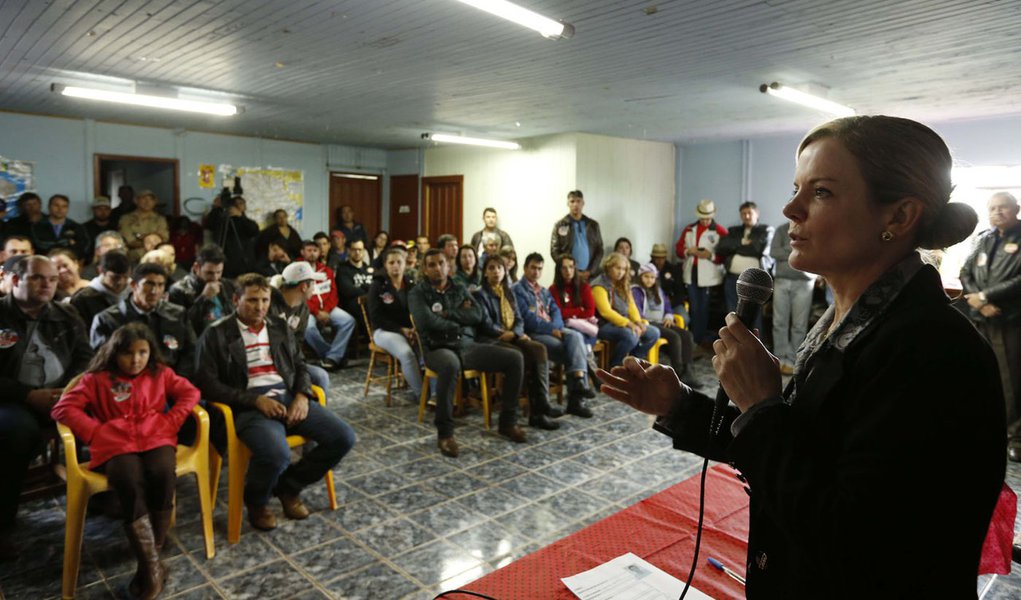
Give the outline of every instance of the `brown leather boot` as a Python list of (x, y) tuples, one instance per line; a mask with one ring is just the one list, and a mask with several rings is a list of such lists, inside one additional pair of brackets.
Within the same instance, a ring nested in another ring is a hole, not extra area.
[(152, 525), (156, 547), (160, 552), (164, 548), (168, 532), (170, 528), (173, 514), (173, 509), (170, 510), (150, 511), (150, 518)]
[(167, 569), (160, 559), (156, 545), (150, 517), (146, 515), (124, 526), (129, 543), (138, 563), (138, 570), (136, 574), (138, 591), (136, 595), (140, 600), (153, 600), (159, 596), (163, 589), (167, 578)]

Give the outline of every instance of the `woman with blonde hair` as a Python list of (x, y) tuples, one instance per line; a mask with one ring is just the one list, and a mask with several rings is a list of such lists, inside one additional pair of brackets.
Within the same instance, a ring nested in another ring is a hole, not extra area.
[(713, 365), (734, 406), (717, 406), (712, 399), (680, 383), (670, 368), (631, 361), (600, 376), (605, 393), (659, 418), (657, 429), (671, 435), (674, 447), (737, 466), (750, 492), (747, 598), (974, 598), (981, 550), (1003, 482), (1006, 461), (1005, 412), (996, 357), (966, 317), (950, 305), (937, 270), (921, 260), (918, 250), (944, 248), (968, 238), (978, 219), (969, 206), (949, 202), (953, 161), (944, 141), (928, 127), (910, 120), (884, 116), (855, 116), (830, 121), (810, 131), (797, 148), (793, 194), (782, 212), (790, 220), (791, 267), (825, 277), (835, 301), (810, 332), (798, 352), (792, 380), (783, 388), (779, 361), (731, 312), (714, 345)]
[(620, 365), (625, 357), (632, 354), (641, 358), (645, 357), (652, 346), (660, 337), (659, 329), (641, 317), (631, 290), (629, 273), (630, 263), (626, 256), (616, 252), (612, 252), (604, 258), (601, 264), (601, 274), (590, 282), (598, 320), (598, 338), (606, 340), (612, 345), (610, 360), (610, 366)]

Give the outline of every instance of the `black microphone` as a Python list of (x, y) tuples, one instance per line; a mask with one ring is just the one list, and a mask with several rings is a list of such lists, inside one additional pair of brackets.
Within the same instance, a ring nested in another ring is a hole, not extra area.
[[(741, 273), (736, 283), (738, 300), (735, 312), (740, 321), (750, 330), (754, 327), (762, 306), (770, 297), (773, 291), (773, 281), (768, 272), (759, 268), (748, 268)], [(711, 431), (713, 435), (718, 435), (729, 400), (727, 393), (721, 384), (717, 394), (711, 425)]]

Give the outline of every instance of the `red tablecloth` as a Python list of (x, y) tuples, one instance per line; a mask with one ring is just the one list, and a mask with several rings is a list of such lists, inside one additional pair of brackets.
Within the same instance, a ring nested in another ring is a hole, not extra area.
[[(653, 496), (570, 535), (481, 578), (461, 588), (493, 596), (501, 600), (572, 600), (576, 598), (559, 579), (593, 568), (629, 551), (684, 581), (690, 568), (698, 517), (699, 475), (696, 475)], [(744, 576), (748, 533), (748, 497), (733, 469), (720, 465), (711, 468), (707, 475), (705, 516), (699, 562), (693, 582), (696, 588), (717, 599), (744, 598), (744, 586), (708, 565), (706, 557), (713, 556)]]

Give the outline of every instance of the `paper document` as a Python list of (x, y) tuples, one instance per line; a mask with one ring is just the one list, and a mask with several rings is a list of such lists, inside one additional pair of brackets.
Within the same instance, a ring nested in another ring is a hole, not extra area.
[[(680, 596), (685, 583), (670, 575), (632, 553), (627, 553), (590, 570), (561, 580), (580, 600), (675, 600)], [(712, 600), (711, 597), (691, 586), (684, 600)]]

